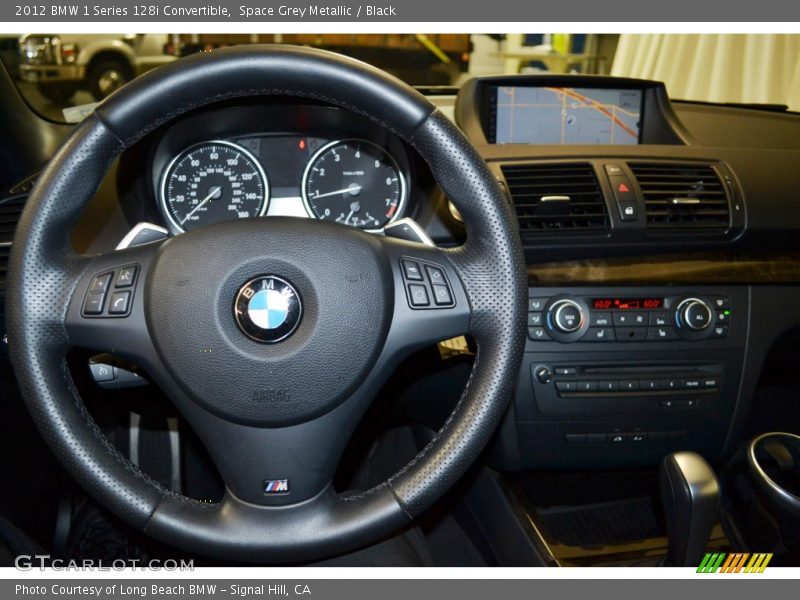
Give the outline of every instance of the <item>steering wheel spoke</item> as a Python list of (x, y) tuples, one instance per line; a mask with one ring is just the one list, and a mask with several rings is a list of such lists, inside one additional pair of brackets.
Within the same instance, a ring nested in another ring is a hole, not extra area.
[(127, 360), (148, 370), (158, 368), (160, 364), (144, 317), (145, 284), (153, 258), (161, 243), (151, 243), (81, 259), (86, 263), (77, 284), (73, 289), (65, 320), (65, 324), (70, 345), (110, 354)]

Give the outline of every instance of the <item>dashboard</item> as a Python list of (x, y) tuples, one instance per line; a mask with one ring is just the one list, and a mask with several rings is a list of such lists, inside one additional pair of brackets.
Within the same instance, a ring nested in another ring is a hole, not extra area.
[[(734, 449), (776, 343), (800, 331), (800, 218), (795, 191), (800, 187), (800, 117), (795, 114), (741, 107), (675, 102), (659, 82), (584, 76), (481, 77), (467, 82), (454, 94), (430, 97), (463, 131), (487, 163), (513, 207), (527, 261), (529, 285), (528, 338), (512, 408), (502, 426), (494, 458), (498, 469), (652, 466), (669, 450), (692, 449), (715, 461)], [(75, 230), (75, 247), (85, 252), (112, 248), (138, 222), (154, 223), (177, 235), (224, 220), (280, 216), (326, 219), (379, 234), (388, 223), (411, 217), (440, 246), (457, 246), (467, 233), (424, 162), (406, 142), (366, 117), (310, 100), (257, 98), (225, 102), (171, 121), (124, 152)], [(3, 218), (22, 206), (23, 190), (0, 201)]]

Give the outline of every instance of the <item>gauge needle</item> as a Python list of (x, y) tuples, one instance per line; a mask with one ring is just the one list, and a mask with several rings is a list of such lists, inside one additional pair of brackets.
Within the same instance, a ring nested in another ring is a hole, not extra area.
[(216, 186), (211, 189), (209, 193), (193, 210), (189, 212), (186, 216), (180, 223), (182, 225), (196, 212), (201, 208), (221, 191), (221, 186)]
[(362, 186), (357, 184), (352, 184), (349, 187), (321, 194), (315, 195), (311, 198), (316, 199), (347, 193), (356, 194), (362, 190)]

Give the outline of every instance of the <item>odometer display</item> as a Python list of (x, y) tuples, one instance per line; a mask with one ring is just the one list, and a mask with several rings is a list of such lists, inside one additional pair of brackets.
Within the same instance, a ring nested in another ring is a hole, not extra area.
[(336, 141), (322, 147), (311, 159), (305, 171), (302, 184), (303, 199), (309, 213), (318, 219), (332, 221), (371, 231), (378, 231), (399, 216), (404, 201), (405, 182), (401, 172), (394, 160), (385, 150), (366, 140), (351, 139)]
[(165, 216), (177, 231), (186, 231), (218, 222), (255, 217), (266, 213), (269, 200), (268, 180), (259, 162), (245, 149), (229, 142), (215, 141), (190, 147), (176, 157), (164, 172), (161, 189), (161, 206)]

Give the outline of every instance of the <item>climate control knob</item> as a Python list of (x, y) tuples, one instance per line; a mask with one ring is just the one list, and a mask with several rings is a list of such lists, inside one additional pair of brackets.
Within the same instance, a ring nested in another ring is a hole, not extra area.
[(685, 326), (694, 331), (701, 331), (707, 329), (713, 323), (713, 312), (710, 306), (703, 300), (696, 298), (687, 298), (680, 303), (677, 308), (678, 323)]
[(580, 305), (573, 301), (568, 299), (563, 299), (555, 302), (550, 308), (553, 326), (558, 331), (564, 333), (572, 333), (580, 329), (583, 324), (583, 313)]

